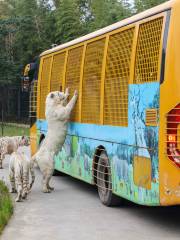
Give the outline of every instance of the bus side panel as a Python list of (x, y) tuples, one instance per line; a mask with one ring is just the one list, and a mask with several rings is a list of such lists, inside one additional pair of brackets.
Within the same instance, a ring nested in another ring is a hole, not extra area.
[(32, 157), (37, 151), (37, 131), (36, 124), (33, 124), (30, 129), (30, 138), (31, 142), (30, 140), (31, 152)]
[(159, 108), (159, 83), (147, 83), (145, 84), (130, 84), (129, 87), (128, 126), (126, 137), (117, 147), (112, 158), (113, 168), (113, 173), (114, 193), (129, 199), (140, 204), (149, 205), (159, 205), (159, 169), (158, 148), (159, 136), (158, 117), (153, 121), (157, 121), (157, 124), (153, 125), (152, 120), (147, 125), (146, 110), (150, 110), (155, 109), (157, 112)]
[(63, 148), (55, 158), (55, 168), (72, 176), (80, 179), (89, 183), (93, 183), (93, 158), (97, 147), (102, 146), (105, 148), (111, 163), (113, 191), (116, 195), (121, 196), (137, 203), (147, 205), (159, 205), (159, 178), (158, 143), (158, 126), (146, 126), (145, 115), (146, 109), (159, 109), (159, 83), (147, 83), (149, 84), (129, 85), (129, 120), (128, 127), (118, 127), (89, 124), (72, 123), (69, 125), (68, 134)]
[(180, 1), (175, 1), (173, 7), (171, 11), (171, 17), (169, 31), (167, 48), (166, 59), (165, 77), (164, 81), (161, 85), (160, 90), (160, 142), (159, 146), (160, 172), (160, 201), (161, 205), (173, 205), (180, 204), (180, 168), (175, 165), (169, 158), (167, 155), (167, 137), (166, 133), (167, 125), (167, 121), (166, 117), (169, 112), (177, 106), (180, 102), (180, 43), (179, 45), (180, 37)]

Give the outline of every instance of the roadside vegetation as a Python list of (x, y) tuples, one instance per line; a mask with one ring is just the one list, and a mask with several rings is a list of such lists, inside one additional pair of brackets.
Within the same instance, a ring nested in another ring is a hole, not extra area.
[(4, 47), (0, 47), (0, 84), (16, 84), (20, 83), (21, 79), (20, 77), (25, 65), (30, 62), (43, 51), (50, 48), (54, 44), (59, 44), (64, 43), (81, 36), (121, 20), (146, 9), (167, 1), (168, 0), (86, 0), (33, 0), (29, 1), (25, 0), (0, 0), (0, 45)]
[(9, 191), (7, 187), (1, 179), (0, 182), (0, 233), (1, 235), (2, 231), (13, 213), (13, 204)]
[[(21, 136), (26, 135), (24, 136), (29, 136), (29, 126), (25, 126), (16, 124), (6, 124), (6, 123), (2, 126), (0, 123), (0, 137), (5, 136)], [(2, 129), (3, 127), (3, 131)]]

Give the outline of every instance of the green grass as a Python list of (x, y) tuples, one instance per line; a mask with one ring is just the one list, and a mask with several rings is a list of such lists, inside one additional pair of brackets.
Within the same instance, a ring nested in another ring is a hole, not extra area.
[(13, 212), (13, 203), (9, 192), (7, 187), (1, 179), (0, 181), (0, 233), (1, 235), (2, 231), (7, 223)]
[[(21, 135), (29, 136), (29, 128), (21, 126), (11, 125), (6, 125), (6, 123), (3, 127), (3, 136), (23, 136)], [(0, 137), (2, 137), (2, 126), (0, 123)]]

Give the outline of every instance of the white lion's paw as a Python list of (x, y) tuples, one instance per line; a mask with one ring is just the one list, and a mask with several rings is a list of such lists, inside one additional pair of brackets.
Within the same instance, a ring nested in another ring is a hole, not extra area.
[(22, 201), (21, 198), (18, 197), (14, 200), (17, 202), (21, 202)]
[(78, 95), (78, 91), (76, 90), (75, 89), (74, 95), (77, 96)]
[(44, 194), (45, 193), (51, 193), (51, 190), (46, 188), (42, 190)]
[(54, 188), (49, 186), (48, 188), (51, 192), (52, 190), (53, 192)]

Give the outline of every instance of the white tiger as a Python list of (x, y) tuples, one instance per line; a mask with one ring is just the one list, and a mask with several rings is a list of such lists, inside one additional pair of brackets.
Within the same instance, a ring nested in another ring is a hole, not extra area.
[(10, 157), (9, 168), (9, 174), (11, 186), (12, 187), (11, 192), (13, 193), (17, 192), (18, 195), (17, 196), (16, 201), (18, 202), (22, 200), (22, 199), (26, 199), (28, 193), (30, 189), (29, 184), (29, 179), (30, 165), (30, 161), (28, 157), (22, 152), (23, 153), (18, 152), (14, 152)]
[[(64, 143), (67, 132), (67, 125), (72, 111), (75, 105), (78, 95), (76, 90), (74, 93), (74, 95), (71, 100), (67, 104), (67, 99), (70, 93), (67, 88), (65, 93), (56, 91), (49, 93), (46, 99), (46, 109), (45, 114), (48, 125), (48, 129), (47, 134), (39, 150), (32, 158), (32, 164), (31, 169), (33, 169), (33, 163), (36, 162), (40, 169), (43, 175), (43, 186), (42, 190), (44, 193), (48, 193), (54, 189), (50, 187), (49, 182), (52, 176), (54, 169), (54, 155), (58, 153), (61, 149)], [(32, 178), (31, 188), (34, 181)]]
[(18, 147), (21, 146), (28, 146), (29, 144), (29, 138), (25, 136), (15, 136), (11, 137), (1, 137), (0, 140), (0, 169), (4, 168), (2, 166), (2, 164), (6, 154), (11, 154), (15, 151), (17, 151)]

